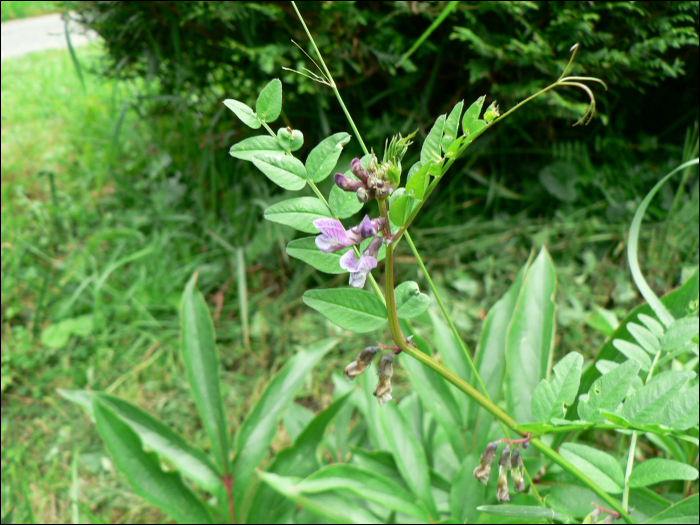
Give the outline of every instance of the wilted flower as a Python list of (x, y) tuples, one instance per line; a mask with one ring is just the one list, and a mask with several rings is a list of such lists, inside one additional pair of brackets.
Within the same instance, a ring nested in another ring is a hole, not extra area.
[(593, 511), (587, 515), (582, 522), (582, 524), (593, 524), (597, 523), (600, 517), (601, 513), (600, 509), (596, 508)]
[(507, 477), (507, 472), (510, 466), (510, 450), (509, 445), (506, 445), (502, 452), (499, 464), (499, 472), (497, 484), (497, 498), (499, 502), (509, 501), (509, 497)]
[(603, 524), (613, 524), (616, 518), (611, 514), (607, 514), (603, 521)]
[(393, 354), (390, 353), (383, 356), (380, 362), (378, 371), (379, 379), (373, 393), (377, 398), (381, 407), (388, 401), (392, 399), (391, 392), (392, 392), (391, 379), (393, 375)]
[(480, 459), (480, 463), (474, 470), (474, 475), (476, 479), (486, 485), (489, 477), (498, 442), (494, 441), (488, 444), (482, 453)]
[(524, 491), (525, 486), (524, 482), (523, 471), (523, 463), (522, 458), (519, 452), (518, 448), (515, 448), (511, 455), (511, 475), (513, 480), (514, 486), (515, 491), (520, 492)]
[(316, 237), (315, 241), (318, 248), (325, 253), (331, 253), (359, 243), (365, 239), (376, 235), (384, 227), (385, 219), (381, 218), (370, 220), (369, 216), (366, 215), (360, 224), (346, 231), (341, 222), (335, 219), (325, 218), (314, 220), (313, 225), (322, 233)]
[(363, 252), (359, 259), (356, 259), (353, 251), (348, 252), (342, 256), (339, 262), (341, 267), (351, 273), (350, 274), (349, 284), (354, 287), (359, 288), (363, 288), (368, 274), (373, 269), (377, 267), (377, 256), (383, 241), (381, 237), (376, 237)]
[(378, 349), (378, 347), (369, 346), (357, 355), (356, 359), (347, 366), (344, 370), (344, 377), (349, 381), (362, 374), (370, 366), (375, 355)]

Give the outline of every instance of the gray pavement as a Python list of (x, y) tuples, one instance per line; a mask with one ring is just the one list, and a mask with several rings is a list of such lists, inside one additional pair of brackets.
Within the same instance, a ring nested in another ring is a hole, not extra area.
[[(50, 49), (67, 49), (67, 45), (65, 33), (65, 26), (60, 14), (52, 14), (1, 23), (1, 60), (24, 55), (28, 53)], [(69, 25), (72, 46), (76, 47), (87, 44), (97, 38), (97, 34), (91, 31), (86, 33), (82, 27), (72, 21)]]

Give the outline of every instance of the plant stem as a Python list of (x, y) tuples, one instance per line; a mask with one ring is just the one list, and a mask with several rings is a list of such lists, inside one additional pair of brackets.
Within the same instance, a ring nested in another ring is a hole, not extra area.
[(430, 35), (458, 5), (459, 1), (450, 1), (441, 13), (416, 41), (407, 52), (403, 54), (399, 61), (395, 65), (396, 68), (400, 67), (420, 46)]
[(222, 478), (223, 483), (226, 491), (228, 508), (230, 518), (232, 524), (236, 524), (235, 511), (232, 493), (233, 477), (231, 474), (225, 474)]

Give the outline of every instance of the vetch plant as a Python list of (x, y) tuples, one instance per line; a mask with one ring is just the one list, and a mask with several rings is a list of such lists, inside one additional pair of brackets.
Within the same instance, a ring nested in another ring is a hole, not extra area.
[[(311, 368), (338, 342), (332, 339), (301, 350), (276, 374), (232, 440), (223, 406), (214, 331), (205, 301), (195, 288), (196, 274), (184, 289), (182, 315), (182, 358), (209, 443), (207, 452), (187, 442), (162, 421), (123, 400), (99, 392), (63, 392), (64, 396), (84, 406), (134, 491), (180, 522), (287, 523), (321, 518), (333, 523), (466, 522), (500, 520), (574, 522), (692, 522), (698, 520), (697, 472), (698, 436), (698, 272), (678, 289), (659, 299), (645, 282), (637, 262), (637, 245), (643, 213), (660, 186), (676, 172), (698, 164), (697, 158), (682, 164), (658, 183), (639, 206), (629, 232), (628, 257), (632, 275), (647, 304), (632, 311), (587, 366), (582, 355), (572, 351), (552, 367), (555, 327), (556, 271), (545, 247), (527, 259), (508, 291), (488, 312), (474, 357), (463, 343), (408, 231), (423, 206), (452, 165), (477, 137), (531, 100), (561, 86), (584, 90), (590, 103), (579, 123), (586, 124), (595, 113), (595, 98), (588, 84), (599, 79), (566, 75), (579, 49), (574, 45), (569, 63), (558, 80), (502, 114), (495, 102), (484, 110), (484, 96), (464, 110), (463, 101), (437, 119), (424, 141), (419, 160), (404, 173), (402, 161), (415, 136), (398, 134), (386, 141), (382, 159), (366, 147), (307, 28), (320, 64), (318, 80), (332, 88), (365, 155), (337, 174), (327, 199), (316, 186), (332, 174), (350, 134), (338, 131), (313, 148), (303, 163), (293, 155), (303, 144), (303, 133), (290, 127), (271, 130), (282, 109), (282, 83), (275, 78), (261, 91), (254, 110), (236, 99), (224, 102), (246, 126), (268, 132), (232, 145), (231, 156), (251, 163), (278, 186), (293, 192), (309, 186), (316, 197), (295, 197), (267, 208), (265, 218), (313, 235), (289, 242), (287, 253), (328, 274), (349, 273), (348, 287), (306, 291), (303, 301), (340, 327), (362, 335), (388, 325), (392, 341), (366, 346), (335, 378), (335, 398), (329, 407), (313, 417), (291, 402)], [(414, 282), (394, 283), (394, 250), (405, 238), (445, 319), (429, 311), (439, 356), (408, 321), (427, 311), (431, 300)], [(614, 431), (626, 448), (625, 459), (566, 437), (586, 431)], [(414, 391), (397, 403), (392, 399), (394, 370), (399, 365), (406, 370)], [(264, 463), (281, 417), (293, 444)], [(639, 436), (660, 447), (668, 456), (639, 460)], [(359, 223), (342, 224), (376, 201)], [(384, 289), (377, 282), (379, 262), (384, 259)], [(667, 490), (661, 493), (647, 488), (659, 484)], [(376, 358), (377, 375), (367, 374)], [(181, 475), (200, 487), (196, 493)], [(497, 457), (498, 476), (490, 475)]]

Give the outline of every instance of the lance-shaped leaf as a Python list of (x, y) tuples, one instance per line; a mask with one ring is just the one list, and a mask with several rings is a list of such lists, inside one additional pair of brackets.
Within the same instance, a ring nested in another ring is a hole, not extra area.
[(337, 344), (337, 338), (320, 342), (307, 349), (299, 351), (275, 376), (268, 385), (263, 394), (241, 426), (236, 439), (236, 453), (232, 470), (234, 478), (233, 490), (236, 513), (244, 512), (243, 500), (247, 499), (247, 491), (250, 487), (250, 482), (255, 470), (265, 456), (276, 433), (279, 419), (286, 406), (290, 403), (312, 369), (323, 356)]
[(666, 371), (655, 376), (642, 388), (634, 392), (623, 405), (621, 416), (632, 424), (642, 425), (658, 423), (659, 415), (664, 411), (666, 406), (695, 374), (687, 371)]
[(382, 523), (370, 512), (362, 508), (352, 499), (337, 491), (314, 494), (304, 494), (298, 488), (299, 478), (283, 477), (272, 473), (260, 472), (262, 480), (280, 493), (305, 509), (319, 516), (328, 522), (343, 524), (347, 523), (368, 524)]
[(688, 318), (679, 319), (669, 326), (662, 340), (661, 345), (664, 351), (672, 351), (681, 347), (694, 336), (698, 335), (699, 329), (699, 321), (697, 317), (690, 317)]
[(555, 326), (555, 308), (554, 297), (556, 285), (555, 270), (550, 256), (544, 245), (538, 256), (528, 269), (508, 331), (506, 346), (507, 373), (506, 378), (506, 398), (509, 411), (515, 420), (522, 423), (533, 421), (530, 405), (531, 396), (540, 381), (546, 377), (554, 340)]
[(695, 467), (674, 460), (659, 458), (651, 458), (635, 466), (629, 479), (629, 486), (633, 488), (642, 487), (666, 481), (679, 480), (685, 480), (692, 481), (698, 479), (698, 471)]
[(605, 410), (613, 413), (626, 395), (633, 381), (639, 372), (640, 366), (636, 360), (628, 360), (594, 381), (588, 393), (580, 396), (578, 407), (579, 417), (583, 420), (591, 422), (602, 422), (604, 418), (599, 410)]
[(243, 103), (233, 99), (225, 99), (224, 104), (236, 114), (236, 115), (244, 124), (253, 129), (257, 129), (261, 127), (261, 123), (255, 113), (250, 107)]
[(668, 427), (678, 430), (685, 430), (699, 424), (700, 418), (700, 385), (696, 384), (695, 385), (677, 395), (672, 402), (668, 404), (661, 415), (661, 423)]
[(216, 347), (214, 328), (207, 306), (202, 295), (195, 287), (197, 273), (195, 273), (185, 287), (182, 302), (182, 353), (190, 385), (201, 419), (210, 441), (212, 451), (220, 471), (224, 471), (229, 451), (228, 434), (220, 387), (220, 364), (218, 351)]
[(233, 145), (229, 150), (229, 154), (235, 158), (243, 160), (252, 161), (254, 156), (261, 156), (261, 157), (277, 155), (283, 155), (284, 151), (276, 139), (270, 136), (254, 136)]
[(614, 339), (612, 345), (629, 359), (634, 360), (639, 363), (642, 370), (645, 371), (649, 371), (651, 364), (651, 360), (648, 354), (638, 345), (622, 339)]
[(624, 475), (621, 466), (614, 457), (604, 452), (585, 445), (570, 443), (566, 443), (561, 446), (559, 451), (562, 456), (585, 474), (603, 490), (612, 494), (616, 494), (621, 493), (624, 485)]
[(396, 307), (398, 317), (404, 319), (408, 319), (416, 317), (425, 311), (430, 306), (430, 298), (425, 294), (421, 293), (417, 283), (413, 281), (406, 281), (397, 286), (395, 290)]
[(278, 79), (272, 79), (260, 93), (256, 103), (256, 111), (259, 118), (266, 123), (274, 122), (280, 115), (282, 107), (282, 82)]
[(318, 311), (329, 320), (342, 328), (358, 333), (365, 333), (378, 329), (387, 322), (387, 313), (386, 308), (379, 298), (370, 292), (354, 288), (336, 288), (321, 290), (309, 290), (302, 295), (304, 303)]
[(583, 361), (583, 357), (575, 351), (568, 354), (553, 367), (554, 375), (551, 382), (544, 380), (540, 381), (532, 396), (531, 405), (532, 414), (535, 420), (546, 422), (553, 418), (560, 418), (564, 416), (568, 407), (572, 404), (578, 391)]
[(383, 431), (397, 466), (403, 478), (420, 503), (424, 505), (433, 519), (437, 520), (440, 516), (436, 506), (432, 491), (427, 460), (424, 449), (412, 433), (394, 403), (384, 404), (380, 413), (380, 418)]
[(442, 159), (441, 150), (441, 142), (446, 120), (446, 115), (440, 115), (436, 120), (425, 140), (421, 149), (420, 160), (422, 162), (428, 163), (429, 161), (438, 162)]
[(289, 155), (280, 153), (271, 155), (267, 154), (257, 154), (252, 159), (253, 164), (265, 174), (272, 182), (285, 189), (293, 191), (302, 189), (306, 184), (306, 178), (307, 174), (304, 165), (297, 159)]
[(263, 216), (268, 220), (289, 226), (306, 233), (320, 233), (312, 223), (319, 218), (331, 218), (330, 213), (326, 205), (319, 199), (315, 197), (299, 197), (285, 200), (275, 204), (266, 209)]
[(98, 430), (117, 467), (127, 478), (135, 493), (158, 507), (179, 523), (214, 523), (206, 507), (183, 483), (177, 472), (164, 472), (161, 468), (159, 459), (153, 452), (144, 452), (142, 443), (136, 433), (113, 412), (99, 402), (97, 397), (93, 397), (93, 410)]
[(450, 146), (458, 136), (459, 132), (459, 128), (462, 111), (465, 102), (462, 100), (454, 106), (454, 107), (447, 118), (444, 128), (444, 135), (442, 139), (441, 144), (443, 151), (447, 152)]
[[(325, 430), (344, 406), (354, 391), (349, 391), (337, 399), (327, 408), (314, 417), (299, 435), (292, 446), (284, 449), (276, 455), (273, 462), (267, 470), (277, 475), (303, 477), (308, 476), (320, 468), (320, 464), (317, 457), (317, 450), (324, 438)], [(286, 523), (294, 513), (296, 505), (265, 483), (258, 488), (253, 499), (245, 523)]]
[(343, 148), (351, 139), (350, 135), (344, 132), (340, 132), (330, 136), (325, 139), (314, 148), (309, 154), (306, 161), (306, 169), (309, 179), (315, 182), (320, 182), (330, 175), (337, 163)]
[(643, 349), (653, 356), (661, 349), (661, 346), (658, 338), (648, 329), (636, 323), (628, 323), (627, 327), (629, 331)]
[(485, 100), (485, 96), (481, 96), (473, 103), (470, 106), (466, 111), (463, 118), (462, 123), (463, 131), (465, 135), (469, 135), (470, 131), (470, 127), (473, 122), (478, 120), (483, 104)]
[(700, 516), (700, 495), (695, 494), (673, 505), (645, 522), (649, 524), (683, 524), (698, 523)]

